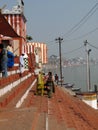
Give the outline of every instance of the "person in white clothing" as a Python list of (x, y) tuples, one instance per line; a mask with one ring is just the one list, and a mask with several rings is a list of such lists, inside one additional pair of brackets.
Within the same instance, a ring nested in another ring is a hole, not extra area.
[(20, 57), (19, 62), (20, 72), (20, 76), (22, 76), (22, 74), (24, 71), (24, 54), (22, 53)]

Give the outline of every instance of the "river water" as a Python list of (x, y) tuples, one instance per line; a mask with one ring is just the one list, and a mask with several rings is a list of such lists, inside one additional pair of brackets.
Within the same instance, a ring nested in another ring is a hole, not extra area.
[[(86, 65), (78, 65), (80, 66), (76, 66), (64, 67), (63, 66), (62, 71), (64, 79), (64, 83), (72, 83), (76, 84), (73, 86), (76, 88), (81, 88), (81, 89), (82, 92), (87, 91), (88, 91), (87, 82), (87, 76)], [(94, 65), (90, 65), (90, 82), (91, 90), (94, 90), (94, 85), (98, 85), (98, 64), (96, 65), (92, 64)], [(60, 74), (59, 68), (56, 68), (54, 72), (54, 69), (53, 72), (58, 74), (59, 76)]]

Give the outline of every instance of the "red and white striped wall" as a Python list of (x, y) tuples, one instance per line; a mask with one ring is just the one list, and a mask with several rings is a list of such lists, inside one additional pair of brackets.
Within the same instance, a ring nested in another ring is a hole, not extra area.
[(45, 43), (33, 42), (31, 43), (26, 43), (28, 44), (24, 45), (24, 49), (23, 52), (28, 54), (31, 53), (35, 53), (35, 49), (38, 48), (40, 48), (41, 51), (40, 52), (39, 58), (40, 56), (41, 58), (42, 63), (47, 63), (47, 45)]
[(25, 39), (26, 35), (26, 21), (25, 16), (24, 18), (22, 14), (4, 14), (4, 15), (8, 22), (12, 27), (16, 33), (20, 36), (24, 37)]

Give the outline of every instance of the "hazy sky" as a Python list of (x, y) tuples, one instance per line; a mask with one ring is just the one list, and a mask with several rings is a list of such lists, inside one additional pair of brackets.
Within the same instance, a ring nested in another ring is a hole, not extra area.
[[(67, 58), (81, 57), (85, 57), (86, 55), (84, 44), (83, 42), (87, 39), (88, 41), (92, 46), (88, 46), (88, 48), (92, 49), (90, 56), (93, 58), (98, 58), (98, 3), (97, 5), (98, 0), (24, 0), (24, 7), (25, 15), (27, 19), (27, 34), (32, 36), (34, 42), (45, 42), (48, 46), (48, 54), (49, 56), (53, 54), (58, 56), (59, 54), (58, 43), (56, 43), (55, 39), (59, 37), (63, 38), (62, 47), (62, 56)], [(0, 0), (0, 7), (1, 7), (5, 4), (7, 5), (6, 9), (12, 10), (10, 9), (15, 5), (16, 5), (18, 0)]]

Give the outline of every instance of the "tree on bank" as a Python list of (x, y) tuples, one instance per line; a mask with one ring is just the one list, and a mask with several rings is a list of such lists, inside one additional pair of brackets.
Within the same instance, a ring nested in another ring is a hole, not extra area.
[(32, 36), (28, 35), (26, 35), (26, 38), (27, 42), (31, 42), (33, 40)]

